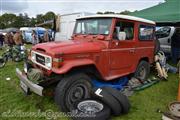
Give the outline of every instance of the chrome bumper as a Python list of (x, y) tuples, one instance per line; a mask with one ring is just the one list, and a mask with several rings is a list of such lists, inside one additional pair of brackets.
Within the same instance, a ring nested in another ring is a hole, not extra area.
[(28, 80), (27, 76), (20, 71), (20, 69), (16, 68), (16, 73), (18, 77), (20, 80), (20, 82), (23, 82), (30, 90), (31, 91), (41, 96), (43, 96), (43, 87), (36, 84), (35, 84), (29, 80)]

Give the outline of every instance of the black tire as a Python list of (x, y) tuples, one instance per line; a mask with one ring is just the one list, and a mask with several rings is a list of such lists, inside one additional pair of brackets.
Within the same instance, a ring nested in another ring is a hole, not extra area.
[(157, 54), (160, 50), (160, 43), (158, 39), (156, 39), (155, 42), (154, 54)]
[[(108, 120), (110, 118), (111, 112), (110, 108), (106, 105), (101, 102), (94, 99), (87, 99), (83, 100), (77, 103), (79, 104), (76, 104), (76, 108), (78, 108), (74, 111), (77, 111), (77, 115), (76, 113), (75, 116), (71, 119), (76, 120)], [(92, 109), (89, 108), (90, 107), (92, 107)], [(88, 110), (86, 109), (88, 108)], [(94, 103), (96, 104), (93, 104)], [(84, 115), (86, 116), (83, 116)]]
[(129, 111), (131, 106), (129, 101), (127, 97), (127, 96), (124, 95), (119, 91), (113, 88), (109, 87), (103, 87), (103, 89), (104, 89), (115, 98), (116, 98), (121, 105), (122, 109), (122, 113), (127, 114)]
[(146, 81), (150, 72), (150, 64), (149, 63), (145, 61), (141, 61), (138, 66), (135, 72), (135, 73), (134, 77), (144, 82), (145, 81)]
[[(117, 99), (116, 99), (103, 88), (98, 88), (94, 89), (94, 93), (93, 91), (94, 95), (93, 93), (94, 98), (98, 99), (108, 106), (110, 107), (112, 114), (116, 116), (121, 115), (122, 111), (122, 108), (120, 104)], [(100, 94), (100, 96), (96, 94), (97, 92), (98, 91), (102, 91), (98, 94)]]
[(86, 74), (80, 73), (76, 73), (78, 74), (73, 74), (67, 75), (59, 82), (55, 90), (55, 101), (56, 103), (63, 112), (68, 112), (74, 109), (74, 103), (83, 99), (89, 98), (90, 97), (90, 93), (92, 88), (92, 85), (90, 81), (91, 80)]

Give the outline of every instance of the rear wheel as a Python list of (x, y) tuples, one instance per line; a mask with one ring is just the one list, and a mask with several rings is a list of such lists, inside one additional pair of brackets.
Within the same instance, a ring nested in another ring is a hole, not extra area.
[(150, 72), (150, 67), (149, 63), (145, 61), (141, 61), (138, 66), (135, 73), (134, 77), (143, 81), (147, 80), (147, 78)]
[(58, 84), (55, 91), (55, 101), (59, 107), (63, 112), (67, 112), (73, 110), (74, 108), (74, 103), (77, 103), (79, 101), (90, 97), (90, 94), (92, 87), (90, 80), (91, 80), (86, 74), (80, 73), (78, 74), (76, 74), (68, 75), (61, 80)]

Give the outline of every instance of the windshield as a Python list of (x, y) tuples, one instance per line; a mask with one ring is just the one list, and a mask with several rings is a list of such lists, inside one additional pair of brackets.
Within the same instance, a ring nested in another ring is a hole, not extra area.
[(108, 35), (110, 31), (111, 21), (112, 23), (112, 18), (96, 18), (92, 19), (87, 19), (77, 20), (76, 25), (74, 31), (75, 34), (91, 34), (95, 35), (99, 34)]
[(169, 27), (162, 27), (157, 30), (156, 31), (156, 36), (157, 38), (161, 38), (168, 37), (170, 33), (171, 28)]

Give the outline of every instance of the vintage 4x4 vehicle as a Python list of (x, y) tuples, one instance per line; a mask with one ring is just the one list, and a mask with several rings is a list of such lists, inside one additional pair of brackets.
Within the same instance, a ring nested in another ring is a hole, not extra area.
[(17, 68), (16, 72), (20, 80), (20, 85), (26, 93), (33, 92), (43, 97), (45, 89), (52, 84), (56, 84), (56, 87), (54, 91), (55, 102), (58, 104), (62, 111), (69, 111), (73, 106), (75, 102), (90, 96), (90, 93), (93, 86), (91, 80), (94, 79), (102, 81), (108, 81), (115, 80), (123, 76), (129, 75), (133, 75), (138, 78), (142, 80), (146, 80), (150, 70), (150, 64), (153, 63), (154, 58), (155, 44), (154, 39), (155, 41), (155, 23), (152, 21), (136, 17), (123, 15), (95, 15), (91, 16), (88, 16), (77, 19), (76, 23), (72, 37), (72, 40), (64, 41), (58, 41), (46, 43), (38, 44), (32, 47), (31, 53), (23, 71)]

